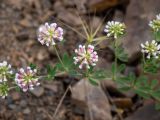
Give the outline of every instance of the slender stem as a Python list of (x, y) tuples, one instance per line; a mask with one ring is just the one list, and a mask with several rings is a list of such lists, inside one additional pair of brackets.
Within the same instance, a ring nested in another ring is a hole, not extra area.
[(103, 37), (99, 37), (92, 40), (94, 41), (98, 41), (103, 40), (101, 41), (108, 39), (106, 36), (101, 36)]
[(116, 80), (117, 68), (117, 40), (115, 40), (114, 43), (114, 49), (115, 53), (114, 66), (113, 79), (114, 80)]
[(63, 63), (61, 58), (55, 45), (54, 44), (54, 48), (59, 61), (65, 70), (66, 71), (68, 71), (65, 66), (64, 63)]
[(93, 45), (96, 46), (100, 44), (100, 43), (107, 39), (108, 38), (97, 38), (93, 40), (93, 41), (97, 42)]
[(56, 116), (60, 108), (60, 106), (61, 106), (63, 101), (69, 90), (71, 90), (71, 89), (70, 85), (69, 85), (65, 92), (60, 100), (60, 101), (54, 113), (53, 117), (56, 118)]
[(144, 67), (146, 63), (145, 59), (145, 55), (146, 54), (142, 53), (142, 57), (143, 65), (143, 75), (145, 71), (144, 72)]
[(8, 89), (11, 90), (17, 88), (17, 86), (13, 86)]

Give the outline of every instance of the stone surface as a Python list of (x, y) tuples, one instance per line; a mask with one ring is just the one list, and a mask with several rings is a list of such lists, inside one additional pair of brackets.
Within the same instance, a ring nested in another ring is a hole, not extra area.
[(58, 17), (60, 20), (64, 21), (65, 24), (70, 25), (78, 26), (82, 24), (82, 22), (80, 18), (81, 17), (77, 17), (79, 16), (75, 14), (72, 12), (68, 11), (64, 10), (66, 11), (59, 12)]
[[(89, 80), (84, 79), (80, 81), (76, 84), (76, 85), (72, 87), (72, 98), (74, 103), (79, 107), (84, 108), (84, 110), (90, 110), (90, 114), (94, 119), (95, 120), (110, 120), (112, 119), (110, 111), (110, 106), (108, 100), (106, 96), (100, 87), (96, 86), (94, 86), (87, 81)], [(89, 117), (88, 118), (89, 120)]]
[(19, 93), (17, 92), (13, 92), (11, 95), (12, 99), (15, 101), (20, 100), (20, 98), (21, 98)]
[(133, 106), (133, 102), (132, 102), (131, 98), (115, 98), (114, 97), (113, 102), (118, 108), (123, 108), (123, 109), (127, 108), (131, 108)]
[(96, 9), (96, 12), (101, 12), (109, 8), (114, 7), (118, 5), (127, 4), (129, 0), (89, 0), (87, 6), (88, 4), (89, 11), (94, 12), (95, 12)]
[(138, 110), (132, 115), (125, 119), (126, 120), (160, 120), (160, 112), (157, 110), (155, 110), (155, 107), (153, 103), (151, 104), (149, 104), (144, 106), (140, 108), (138, 109), (140, 110)]
[(126, 37), (123, 40), (124, 46), (129, 56), (129, 61), (131, 61), (131, 62), (138, 58), (140, 55), (140, 44), (145, 42), (146, 41), (151, 41), (152, 39), (150, 29), (148, 25), (149, 21), (153, 19), (160, 11), (160, 7), (159, 6), (160, 0), (154, 0), (154, 3), (153, 0), (130, 0), (130, 3), (127, 9), (126, 13), (125, 20), (124, 19), (127, 29)]
[(31, 110), (28, 108), (27, 108), (23, 110), (23, 113), (27, 115), (30, 114)]
[(35, 88), (33, 89), (35, 90), (31, 90), (31, 93), (37, 97), (39, 97), (43, 95), (44, 93), (44, 88), (42, 87), (37, 87)]

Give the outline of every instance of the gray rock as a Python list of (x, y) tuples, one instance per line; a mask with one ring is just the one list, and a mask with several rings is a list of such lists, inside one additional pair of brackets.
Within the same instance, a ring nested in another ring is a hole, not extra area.
[(87, 111), (91, 111), (89, 112), (87, 112), (87, 117), (89, 120), (89, 113), (94, 119), (95, 120), (110, 120), (112, 119), (110, 111), (110, 106), (108, 100), (106, 96), (102, 90), (99, 86), (94, 86), (87, 81), (89, 80), (83, 79), (82, 80), (78, 82), (75, 86), (72, 87), (72, 98), (74, 103), (79, 107)]
[(16, 109), (17, 106), (15, 104), (11, 104), (7, 106), (12, 110)]
[(125, 119), (126, 120), (160, 120), (160, 113), (157, 109), (156, 111), (155, 108), (154, 104), (150, 104), (146, 105), (137, 110), (134, 114)]
[(25, 100), (21, 100), (20, 102), (20, 106), (24, 108), (25, 107), (27, 106), (27, 102)]
[(152, 39), (151, 33), (148, 24), (151, 19), (155, 18), (156, 14), (157, 14), (160, 12), (160, 8), (159, 6), (160, 0), (154, 0), (154, 3), (153, 0), (130, 0), (130, 3), (127, 9), (125, 20), (124, 20), (127, 27), (127, 32), (125, 38), (121, 41), (123, 41), (124, 47), (126, 50), (129, 56), (129, 61), (131, 62), (138, 58), (140, 55), (140, 44), (145, 42), (146, 41), (151, 41)]
[(44, 88), (42, 87), (37, 87), (35, 88), (33, 89), (35, 90), (31, 90), (31, 93), (37, 97), (39, 97), (43, 95), (44, 93)]
[(23, 113), (27, 115), (31, 113), (29, 112), (31, 112), (29, 108), (27, 108), (23, 110)]

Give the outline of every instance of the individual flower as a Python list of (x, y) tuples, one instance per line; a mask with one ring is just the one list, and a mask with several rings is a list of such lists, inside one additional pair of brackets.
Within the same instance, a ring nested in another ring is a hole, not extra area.
[(108, 37), (112, 37), (112, 36), (116, 39), (125, 33), (125, 27), (124, 23), (122, 23), (115, 21), (109, 21), (105, 27), (104, 32), (106, 32)]
[(48, 46), (50, 45), (54, 45), (57, 43), (55, 42), (62, 41), (63, 39), (63, 30), (60, 26), (59, 28), (56, 23), (50, 23), (52, 24), (45, 23), (45, 24), (40, 26), (38, 30), (38, 40), (43, 46), (44, 44)]
[(76, 64), (79, 63), (79, 68), (82, 69), (83, 67), (87, 67), (89, 70), (90, 66), (95, 66), (97, 61), (98, 61), (98, 56), (96, 51), (94, 51), (94, 46), (90, 45), (87, 46), (87, 49), (85, 46), (79, 45), (79, 48), (74, 50), (76, 51), (75, 52), (77, 56), (72, 59), (74, 59), (74, 63)]
[(5, 61), (4, 61), (0, 63), (0, 83), (5, 82), (7, 81), (7, 77), (13, 73), (11, 69), (11, 65), (9, 64)]
[(147, 58), (150, 59), (151, 57), (158, 58), (158, 56), (160, 53), (160, 44), (159, 46), (155, 40), (153, 40), (149, 43), (147, 40), (145, 44), (141, 44), (142, 51), (141, 49), (142, 53), (147, 53)]
[(1, 83), (0, 86), (0, 96), (4, 99), (8, 94), (9, 88), (7, 84), (5, 83)]
[(38, 83), (38, 77), (36, 76), (37, 70), (36, 69), (32, 70), (31, 67), (27, 67), (26, 69), (21, 68), (17, 74), (16, 72), (15, 80), (16, 84), (25, 92), (29, 90), (33, 90), (35, 85), (36, 86), (40, 85), (39, 81)]
[(154, 30), (152, 31), (158, 32), (160, 29), (160, 14), (155, 17), (157, 18), (149, 22), (149, 26)]

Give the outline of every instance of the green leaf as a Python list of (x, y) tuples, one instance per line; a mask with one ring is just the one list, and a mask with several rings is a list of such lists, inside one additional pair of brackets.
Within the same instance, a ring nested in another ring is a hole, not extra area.
[(125, 70), (126, 66), (125, 64), (120, 64), (122, 65), (118, 66), (118, 70), (119, 72), (123, 72)]
[(30, 69), (36, 69), (36, 65), (32, 63), (31, 62), (29, 66), (32, 68)]
[(135, 92), (140, 96), (146, 99), (150, 98), (149, 94), (147, 94), (143, 91), (145, 90), (140, 89), (136, 89)]
[(153, 90), (151, 93), (153, 97), (160, 100), (160, 90)]
[(48, 74), (46, 78), (47, 80), (51, 80), (54, 79), (56, 73), (57, 67), (58, 66), (53, 67), (53, 68), (49, 65), (47, 65), (47, 70)]
[(156, 40), (158, 42), (160, 42), (160, 30), (156, 32), (154, 32), (155, 41)]
[[(65, 53), (64, 54), (62, 58), (62, 61), (65, 68), (68, 72), (71, 71), (73, 71), (75, 68), (73, 57), (68, 55), (69, 54)], [(63, 67), (62, 65), (61, 67)]]
[(138, 88), (140, 85), (140, 87), (144, 85), (145, 83), (145, 85), (148, 84), (148, 81), (146, 76), (141, 76), (138, 78), (137, 79), (135, 84)]
[(98, 81), (96, 79), (90, 78), (89, 79), (90, 83), (95, 86), (99, 85)]
[(20, 87), (16, 86), (15, 89), (18, 93), (19, 92), (21, 91)]
[(116, 51), (116, 55), (118, 59), (124, 62), (127, 62), (128, 61), (128, 57), (127, 52), (126, 54), (123, 48), (119, 46)]
[(159, 61), (157, 59), (151, 58), (153, 59), (147, 59), (144, 65), (144, 71), (148, 73), (157, 73), (157, 72), (160, 67)]
[(61, 63), (57, 63), (56, 66), (58, 71), (59, 70), (60, 71), (64, 71), (63, 65)]
[(124, 91), (128, 91), (132, 88), (131, 87), (125, 86), (124, 87), (120, 87), (119, 90), (123, 92)]
[(151, 87), (152, 89), (156, 87), (158, 84), (158, 80), (152, 80), (151, 83)]

